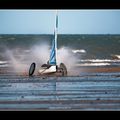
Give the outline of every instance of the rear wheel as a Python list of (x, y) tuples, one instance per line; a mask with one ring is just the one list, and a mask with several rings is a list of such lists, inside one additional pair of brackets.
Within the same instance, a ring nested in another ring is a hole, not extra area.
[(32, 63), (29, 69), (29, 76), (32, 76), (34, 73), (36, 66), (36, 64), (34, 63)]
[(62, 76), (67, 76), (67, 69), (64, 63), (60, 63), (60, 67), (62, 70)]

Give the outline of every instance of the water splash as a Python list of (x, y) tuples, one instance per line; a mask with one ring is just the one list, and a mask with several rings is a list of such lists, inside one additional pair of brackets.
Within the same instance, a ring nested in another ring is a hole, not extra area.
[[(37, 66), (36, 71), (36, 75), (39, 68), (40, 70), (40, 66), (48, 61), (50, 56), (50, 49), (51, 49), (49, 44), (44, 43), (44, 44), (37, 45), (33, 45), (29, 50), (21, 49), (19, 47), (19, 51), (16, 47), (16, 49), (9, 50), (11, 49), (7, 49), (5, 53), (6, 55), (9, 59), (14, 72), (18, 74), (23, 73), (24, 73), (28, 74), (29, 68), (31, 63), (34, 62), (35, 62)], [(62, 48), (58, 49), (57, 62), (58, 66), (61, 62), (64, 63), (66, 66), (68, 71), (68, 75), (76, 75), (77, 71), (76, 72), (75, 64), (77, 63), (78, 59), (74, 54), (73, 55), (72, 49), (65, 47), (60, 47)]]

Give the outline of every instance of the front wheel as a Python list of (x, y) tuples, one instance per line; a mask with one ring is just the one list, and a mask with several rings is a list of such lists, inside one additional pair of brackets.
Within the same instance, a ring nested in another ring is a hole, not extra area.
[(32, 63), (29, 69), (29, 76), (32, 76), (34, 73), (36, 66), (36, 64), (34, 63)]

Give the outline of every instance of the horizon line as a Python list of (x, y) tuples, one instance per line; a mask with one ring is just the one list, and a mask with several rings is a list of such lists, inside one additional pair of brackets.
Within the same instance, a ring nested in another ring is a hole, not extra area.
[[(60, 35), (120, 35), (120, 33), (97, 33), (99, 34), (94, 33), (90, 34), (92, 33), (81, 33), (83, 34), (75, 33), (65, 33), (63, 34), (57, 34)], [(36, 33), (37, 34), (33, 33), (27, 33), (29, 34), (24, 33), (26, 34), (22, 33), (0, 33), (0, 35), (54, 35), (52, 34), (48, 34), (44, 33), (40, 34)]]

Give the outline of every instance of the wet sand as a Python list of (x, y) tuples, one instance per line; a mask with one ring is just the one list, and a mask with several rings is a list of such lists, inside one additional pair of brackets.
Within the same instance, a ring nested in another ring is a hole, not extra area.
[(84, 72), (95, 72), (93, 73), (98, 72), (120, 72), (120, 67), (102, 67), (104, 68), (100, 67), (94, 68), (90, 67), (92, 68), (82, 68), (80, 69)]
[[(72, 70), (68, 72), (73, 73), (73, 77), (75, 73), (75, 76), (77, 73), (77, 75), (81, 73), (81, 72), (84, 73), (84, 72), (95, 73), (101, 72), (105, 73), (103, 72), (107, 73), (116, 72), (120, 72), (120, 67), (116, 66), (118, 67), (114, 67), (110, 66), (111, 67), (82, 67), (76, 68), (76, 71), (72, 71)], [(0, 74), (8, 74), (6, 73), (10, 74), (14, 72), (9, 69), (11, 68), (0, 68)], [(28, 74), (27, 70), (26, 72), (22, 73), (22, 75), (28, 75)]]
[(51, 111), (58, 110), (69, 111), (73, 110), (77, 111), (86, 110), (116, 110), (120, 110), (120, 77), (116, 77), (116, 73), (115, 75), (101, 76), (103, 75), (95, 76), (91, 75), (87, 75), (79, 77), (49, 77), (43, 78), (35, 76), (31, 78), (22, 76), (11, 76), (7, 75), (0, 76), (0, 110), (44, 110)]
[(115, 68), (86, 68), (82, 68), (82, 72), (87, 72), (83, 74), (82, 73), (78, 76), (58, 77), (44, 77), (36, 76), (30, 77), (22, 75), (8, 74), (7, 72), (3, 74), (0, 74), (0, 110), (8, 110), (6, 111), (13, 110), (33, 110), (44, 111), (42, 110), (49, 111), (57, 111), (61, 110), (66, 111), (82, 111), (86, 110), (85, 111), (91, 110), (90, 111), (94, 110), (99, 111), (103, 110), (104, 111), (108, 110), (111, 111), (111, 110), (115, 111), (120, 110), (120, 75), (119, 71), (120, 69), (119, 67)]

